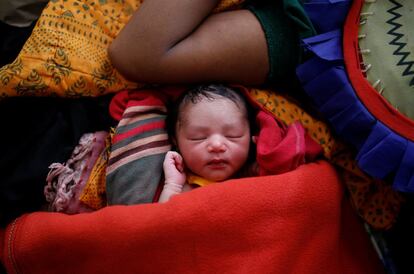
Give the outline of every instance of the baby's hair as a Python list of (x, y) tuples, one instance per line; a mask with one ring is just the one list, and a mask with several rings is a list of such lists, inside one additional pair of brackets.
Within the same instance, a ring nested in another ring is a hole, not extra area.
[(211, 101), (215, 100), (219, 96), (230, 99), (232, 101), (239, 107), (240, 102), (244, 107), (246, 104), (243, 97), (236, 92), (232, 89), (223, 85), (213, 84), (210, 85), (201, 85), (189, 90), (182, 95), (182, 97), (177, 100), (178, 109), (186, 105), (191, 102), (191, 103), (195, 104), (199, 102), (204, 99), (207, 99)]
[(205, 99), (212, 101), (221, 97), (226, 98), (232, 101), (238, 108), (246, 110), (246, 114), (252, 131), (253, 119), (252, 121), (253, 115), (251, 115), (251, 109), (247, 103), (244, 97), (232, 89), (224, 85), (216, 84), (209, 85), (201, 85), (191, 89), (183, 93), (172, 105), (169, 109), (169, 113), (167, 119), (167, 125), (168, 131), (171, 137), (175, 137), (176, 131), (176, 125), (180, 118), (181, 110), (189, 104), (196, 104), (201, 101)]

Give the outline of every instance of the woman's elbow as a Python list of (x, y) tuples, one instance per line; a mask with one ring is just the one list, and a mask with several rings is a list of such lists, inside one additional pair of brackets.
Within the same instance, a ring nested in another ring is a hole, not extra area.
[(123, 76), (127, 79), (130, 80), (135, 81), (134, 76), (132, 72), (133, 68), (132, 63), (130, 59), (125, 53), (125, 50), (121, 49), (116, 40), (114, 42), (110, 44), (107, 50), (108, 56), (111, 63), (116, 70)]
[(150, 57), (150, 54), (143, 55), (138, 54), (140, 49), (135, 49), (134, 52), (128, 51), (128, 49), (122, 48), (115, 40), (108, 48), (108, 55), (111, 62), (113, 66), (122, 76), (128, 80), (136, 82), (145, 83), (151, 83), (156, 82), (159, 80), (156, 75), (159, 75), (159, 70), (160, 68), (158, 60), (155, 56)]

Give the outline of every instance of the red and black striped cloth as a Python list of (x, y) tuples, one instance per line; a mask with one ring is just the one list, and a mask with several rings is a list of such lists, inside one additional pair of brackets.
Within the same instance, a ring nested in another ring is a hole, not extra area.
[(166, 128), (166, 117), (167, 113), (166, 100), (169, 99), (169, 92), (179, 94), (180, 90), (173, 89), (166, 91), (159, 91), (155, 89), (149, 90), (135, 90), (119, 92), (113, 99), (110, 105), (110, 114), (120, 122), (115, 130), (115, 134), (113, 139), (107, 171), (106, 190), (107, 192), (108, 204), (129, 204), (148, 203), (152, 201), (158, 185), (162, 178), (162, 165), (165, 155), (171, 148)]

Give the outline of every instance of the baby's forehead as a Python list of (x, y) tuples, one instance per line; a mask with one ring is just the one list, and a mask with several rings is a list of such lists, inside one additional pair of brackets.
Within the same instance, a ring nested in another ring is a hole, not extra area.
[[(207, 127), (223, 127), (227, 128), (242, 127), (249, 124), (247, 110), (242, 103), (239, 104), (230, 99), (224, 97), (212, 100), (207, 99), (196, 103), (189, 103), (181, 109), (176, 125), (176, 126), (181, 127), (199, 128), (203, 126)], [(214, 107), (218, 105), (218, 109)]]

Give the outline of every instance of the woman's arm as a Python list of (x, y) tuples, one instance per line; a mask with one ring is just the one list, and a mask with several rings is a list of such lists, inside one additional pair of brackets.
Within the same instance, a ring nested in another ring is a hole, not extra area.
[(218, 0), (146, 0), (111, 45), (109, 49), (109, 54), (114, 66), (127, 78), (138, 82), (165, 83), (220, 82), (251, 84), (263, 83), (266, 78), (269, 68), (267, 48), (265, 37), (259, 22), (253, 14), (246, 10), (239, 10), (209, 15), (211, 11), (217, 4)]

